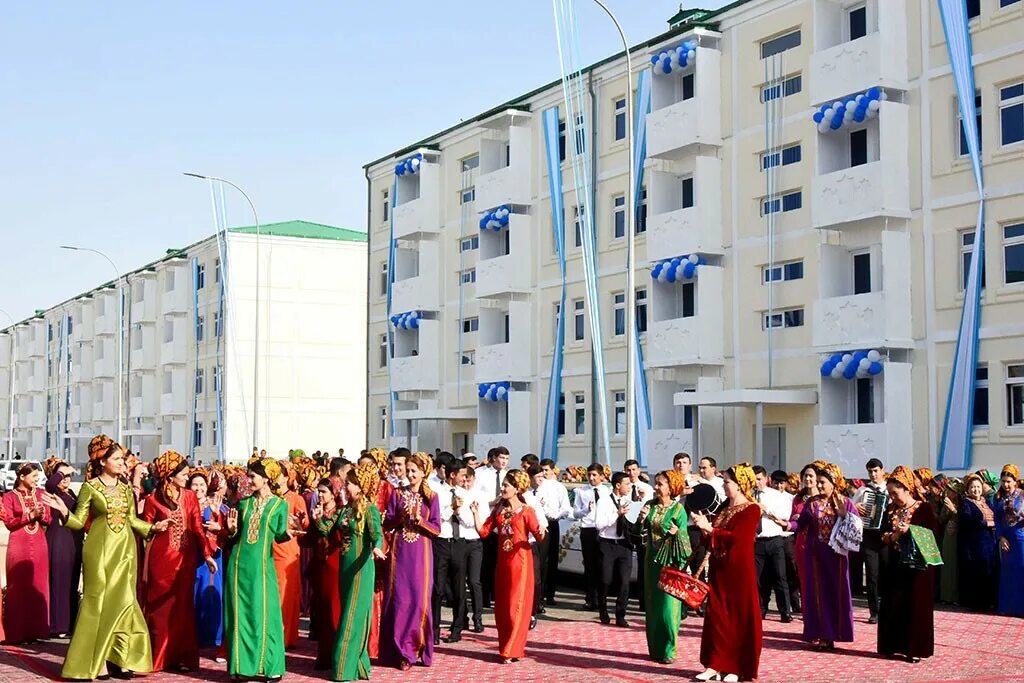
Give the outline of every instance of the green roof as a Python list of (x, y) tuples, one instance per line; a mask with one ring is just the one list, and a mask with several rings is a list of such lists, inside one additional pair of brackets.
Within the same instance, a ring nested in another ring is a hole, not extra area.
[[(368, 235), (364, 232), (299, 220), (266, 224), (260, 224), (260, 234), (262, 235), (355, 242), (368, 242)], [(256, 234), (256, 226), (229, 228), (231, 233)]]

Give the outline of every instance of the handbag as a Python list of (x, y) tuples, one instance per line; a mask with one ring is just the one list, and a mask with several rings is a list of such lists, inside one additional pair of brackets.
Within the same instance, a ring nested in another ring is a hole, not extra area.
[(910, 525), (909, 529), (899, 540), (899, 560), (901, 566), (915, 570), (924, 570), (931, 566), (941, 566), (943, 561), (933, 533), (930, 529), (916, 525)]
[(705, 601), (710, 591), (710, 586), (698, 577), (706, 572), (710, 556), (710, 552), (705, 558), (695, 576), (681, 570), (666, 566), (662, 568), (659, 574), (658, 588), (681, 600), (692, 609), (697, 610)]

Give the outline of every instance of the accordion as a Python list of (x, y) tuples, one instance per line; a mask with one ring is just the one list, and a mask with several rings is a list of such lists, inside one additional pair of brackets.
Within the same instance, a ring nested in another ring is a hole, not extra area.
[(864, 523), (864, 528), (875, 530), (881, 529), (889, 497), (887, 493), (868, 487), (863, 490), (861, 502), (865, 509), (862, 519)]

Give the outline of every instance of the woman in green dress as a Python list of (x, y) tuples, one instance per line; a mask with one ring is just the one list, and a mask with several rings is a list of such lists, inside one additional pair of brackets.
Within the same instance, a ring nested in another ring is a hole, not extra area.
[(682, 493), (686, 485), (685, 476), (675, 470), (658, 472), (654, 481), (655, 498), (643, 507), (636, 522), (644, 539), (646, 554), (644, 565), (645, 627), (649, 655), (653, 660), (666, 664), (674, 662), (682, 612), (682, 601), (658, 588), (659, 578), (663, 566), (683, 570), (691, 554), (687, 528), (687, 514), (683, 506), (676, 500)]
[(328, 536), (336, 530), (340, 535), (339, 586), (340, 617), (334, 654), (334, 679), (339, 681), (368, 680), (370, 676), (370, 659), (368, 650), (375, 577), (375, 559), (385, 560), (380, 512), (375, 504), (379, 478), (377, 466), (369, 464), (363, 464), (350, 469), (346, 478), (348, 502), (341, 510), (334, 509), (334, 501), (321, 499), (320, 504), (314, 512), (319, 532)]
[(149, 672), (152, 668), (152, 654), (148, 627), (136, 598), (138, 558), (135, 534), (147, 539), (152, 533), (165, 531), (171, 521), (165, 520), (151, 525), (137, 518), (135, 499), (131, 487), (121, 478), (125, 473), (125, 449), (105, 435), (99, 435), (90, 440), (87, 481), (81, 486), (74, 512), (70, 514), (62, 499), (47, 493), (44, 501), (67, 517), (64, 527), (75, 532), (90, 524), (83, 546), (83, 596), (62, 671), (62, 678), (86, 680), (109, 678), (109, 671), (119, 678), (131, 678), (134, 671)]
[(272, 552), (274, 543), (284, 543), (301, 533), (289, 518), (287, 502), (271, 492), (270, 482), (275, 482), (281, 472), (280, 464), (273, 459), (265, 458), (250, 463), (247, 471), (254, 494), (241, 500), (237, 508), (231, 510), (226, 520), (228, 535), (237, 538), (226, 567), (224, 586), (225, 620), (225, 638), (228, 650), (228, 672), (234, 680), (264, 678), (272, 681), (280, 679), (285, 674), (285, 651), (281, 604)]

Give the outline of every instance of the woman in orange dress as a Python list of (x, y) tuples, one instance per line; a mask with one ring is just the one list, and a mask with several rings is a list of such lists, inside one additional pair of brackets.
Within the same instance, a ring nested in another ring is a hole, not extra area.
[(529, 488), (530, 479), (527, 473), (520, 470), (510, 470), (502, 483), (500, 494), (501, 501), (484, 521), (480, 519), (478, 502), (471, 503), (471, 508), (477, 517), (477, 528), (482, 539), (494, 532), (498, 534), (498, 556), (496, 568), (495, 585), (504, 588), (496, 592), (494, 608), (499, 644), (499, 652), (505, 665), (523, 658), (531, 619), (534, 589), (534, 571), (533, 556), (528, 537), (531, 533), (539, 540), (543, 540), (547, 526), (541, 526), (532, 507), (525, 503), (523, 495)]
[[(300, 614), (301, 584), (300, 546), (297, 538), (292, 538), (285, 542), (273, 544), (273, 555), (282, 609), (282, 617), (284, 629), (284, 642), (286, 650), (294, 648), (298, 642)], [(307, 530), (309, 525), (305, 502), (296, 489), (298, 485), (296, 471), (290, 460), (280, 460), (281, 473), (277, 479), (276, 491), (288, 505), (288, 518), (297, 520), (301, 531)]]

